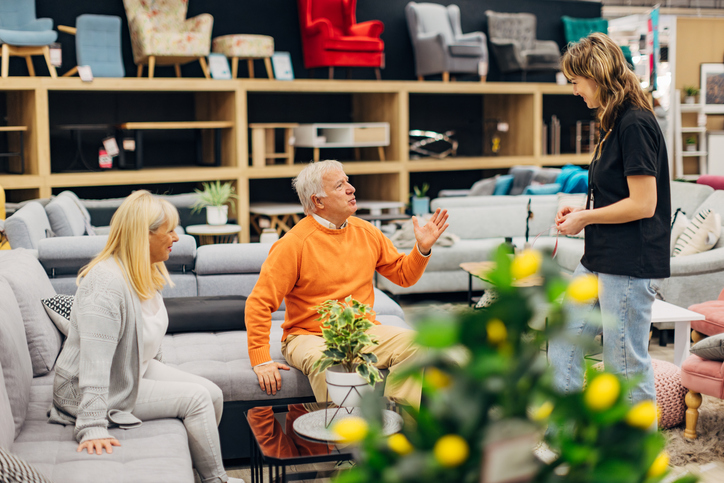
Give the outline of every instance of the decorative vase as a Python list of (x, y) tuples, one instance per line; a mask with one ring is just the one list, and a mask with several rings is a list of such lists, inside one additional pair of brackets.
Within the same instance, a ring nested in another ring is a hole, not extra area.
[(416, 197), (412, 197), (412, 211), (413, 215), (419, 216), (424, 215), (430, 212), (429, 204), (430, 206), (430, 201), (429, 197), (424, 197), (420, 198)]
[(374, 386), (369, 385), (365, 379), (355, 372), (347, 372), (343, 366), (339, 365), (335, 365), (327, 369), (325, 374), (330, 400), (340, 407), (357, 407), (361, 406), (363, 394), (374, 391)]
[(264, 228), (260, 236), (259, 243), (273, 243), (279, 239), (279, 236), (276, 230), (272, 228)]
[(696, 99), (695, 96), (685, 96), (684, 101), (685, 104), (694, 104), (696, 103)]
[(207, 224), (212, 225), (223, 225), (227, 223), (228, 217), (228, 205), (224, 205), (222, 206), (207, 206), (206, 209)]
[(697, 148), (696, 144), (687, 144), (686, 147), (686, 151), (696, 151), (697, 149)]

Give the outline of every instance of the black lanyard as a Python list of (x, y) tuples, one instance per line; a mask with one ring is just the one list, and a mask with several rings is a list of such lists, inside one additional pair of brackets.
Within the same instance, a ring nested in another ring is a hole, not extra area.
[(594, 168), (597, 164), (601, 157), (603, 144), (612, 132), (612, 128), (604, 135), (606, 136), (601, 137), (595, 151), (594, 157), (592, 161), (589, 166), (589, 175), (587, 209), (593, 209), (594, 199), (595, 199), (594, 192), (594, 185), (593, 181), (594, 173)]

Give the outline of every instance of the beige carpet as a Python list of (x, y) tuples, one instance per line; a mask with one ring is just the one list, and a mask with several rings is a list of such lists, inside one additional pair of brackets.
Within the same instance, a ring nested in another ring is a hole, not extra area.
[(717, 398), (703, 395), (703, 402), (699, 410), (699, 419), (697, 427), (698, 438), (692, 441), (685, 438), (683, 434), (685, 425), (662, 431), (667, 439), (667, 444), (666, 448), (671, 458), (671, 466), (683, 466), (690, 463), (704, 464), (710, 462), (724, 460), (724, 401)]

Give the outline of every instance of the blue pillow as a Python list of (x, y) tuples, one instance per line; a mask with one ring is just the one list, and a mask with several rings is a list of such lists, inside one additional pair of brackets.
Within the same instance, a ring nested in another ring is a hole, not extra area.
[(548, 184), (534, 185), (530, 185), (526, 187), (523, 193), (525, 195), (542, 195), (555, 194), (561, 191), (561, 185), (557, 183), (550, 183)]
[(500, 175), (497, 179), (493, 195), (507, 195), (510, 191), (512, 187), (514, 179), (514, 175)]
[(563, 186), (562, 191), (565, 193), (586, 193), (588, 185), (588, 172), (583, 170), (573, 173), (566, 181), (566, 182)]

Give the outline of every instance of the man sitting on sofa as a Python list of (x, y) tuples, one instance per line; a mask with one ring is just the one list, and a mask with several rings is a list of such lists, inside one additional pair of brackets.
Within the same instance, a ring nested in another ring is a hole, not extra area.
[[(325, 348), (315, 307), (330, 299), (342, 300), (349, 296), (371, 307), (374, 303), (373, 275), (376, 271), (393, 282), (405, 287), (413, 285), (423, 274), (434, 244), (447, 227), (448, 212), (437, 210), (423, 227), (413, 216), (416, 246), (408, 256), (398, 252), (387, 237), (370, 223), (352, 216), (356, 212), (355, 189), (349, 182), (341, 163), (329, 160), (310, 164), (303, 169), (293, 183), (307, 216), (274, 244), (262, 268), (258, 281), (246, 302), (245, 315), (250, 360), (262, 390), (272, 395), (281, 389), (280, 369), (289, 370), (288, 366), (272, 361), (270, 351), (271, 314), (286, 300), (286, 313), (283, 325), (282, 352), (288, 363), (308, 376), (317, 401), (326, 401), (325, 374), (311, 368)], [(416, 352), (413, 330), (381, 325), (375, 320), (375, 326), (368, 330), (368, 334), (380, 342), (373, 350), (378, 358), (377, 368), (388, 368), (391, 375)], [(387, 380), (384, 394), (393, 400), (419, 408), (421, 394), (419, 380)]]

